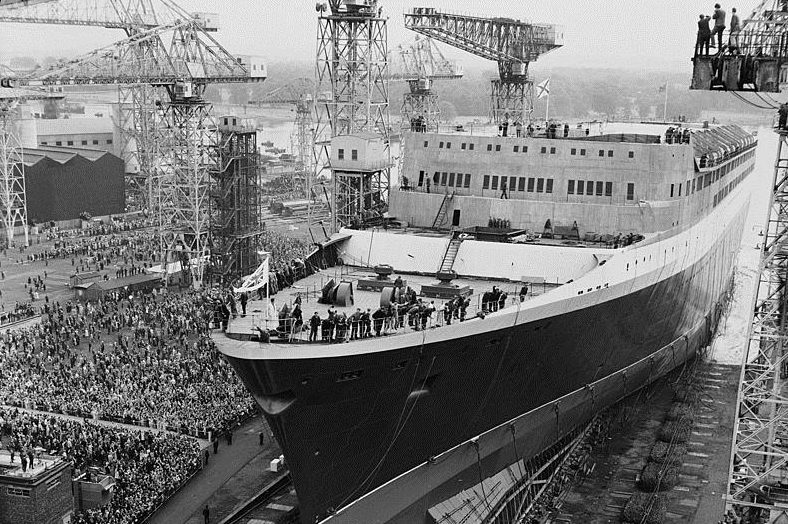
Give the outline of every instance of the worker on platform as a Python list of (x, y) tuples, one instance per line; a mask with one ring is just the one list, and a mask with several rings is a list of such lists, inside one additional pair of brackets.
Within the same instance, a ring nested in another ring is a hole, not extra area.
[(313, 315), (310, 319), (310, 330), (309, 341), (313, 342), (317, 341), (318, 329), (321, 324), (321, 319), (317, 311)]
[(731, 9), (731, 13), (729, 41), (729, 49), (731, 53), (739, 54), (739, 32), (741, 28), (740, 20), (735, 7)]
[(706, 15), (700, 14), (700, 18), (698, 22), (698, 31), (695, 52), (695, 56), (704, 55), (709, 55), (709, 43), (711, 35), (711, 31), (709, 25), (710, 17)]
[(720, 4), (715, 4), (714, 13), (712, 17), (715, 21), (713, 30), (711, 36), (711, 47), (715, 46), (713, 40), (715, 35), (717, 35), (717, 43), (718, 51), (722, 51), (723, 44), (722, 46), (723, 33), (726, 27), (726, 12), (721, 8)]
[(507, 186), (506, 179), (505, 176), (502, 180), (501, 187), (502, 192), (500, 198), (503, 199), (508, 199)]

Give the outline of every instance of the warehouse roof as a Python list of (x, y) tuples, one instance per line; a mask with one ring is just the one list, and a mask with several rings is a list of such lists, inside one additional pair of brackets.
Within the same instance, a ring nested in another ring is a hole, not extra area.
[(88, 117), (84, 118), (52, 119), (38, 119), (36, 122), (38, 135), (61, 135), (94, 134), (112, 134), (114, 131), (114, 121), (110, 118), (99, 118)]
[(40, 146), (34, 149), (24, 149), (24, 161), (25, 165), (31, 166), (46, 158), (48, 158), (59, 163), (64, 164), (79, 156), (91, 161), (96, 161), (107, 155), (111, 154), (101, 150), (82, 148), (59, 146)]

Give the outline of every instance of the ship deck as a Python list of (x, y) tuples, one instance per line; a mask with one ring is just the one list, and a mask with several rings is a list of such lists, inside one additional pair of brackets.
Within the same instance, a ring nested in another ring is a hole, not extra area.
[[(341, 265), (317, 272), (270, 296), (278, 313), (285, 303), (291, 310), (300, 295), (305, 330), (272, 338), (271, 343), (300, 344), (323, 344), (322, 339), (312, 343), (308, 342), (309, 331), (307, 327), (310, 318), (316, 311), (322, 319), (327, 317), (329, 309), (349, 317), (358, 309), (373, 312), (380, 307), (381, 292), (358, 289), (359, 280), (374, 280), (376, 275), (373, 269)], [(271, 318), (267, 299), (259, 300), (255, 294), (255, 299), (250, 299), (247, 305), (247, 315), (243, 316), (239, 308), (238, 315), (230, 320), (225, 333), (227, 338), (241, 341), (258, 340), (259, 329), (275, 330), (279, 325), (279, 320)], [(507, 306), (519, 301), (519, 293), (525, 282), (461, 277), (451, 282), (459, 287), (468, 286), (471, 291), (467, 319), (475, 317), (482, 309), (481, 299), (483, 294), (496, 286), (508, 295)], [(425, 303), (434, 302), (436, 311), (427, 322), (427, 329), (437, 328), (445, 325), (441, 307), (449, 300), (421, 297), (421, 288), (426, 285), (433, 285), (438, 282), (434, 276), (395, 273), (390, 277), (391, 285), (398, 274), (402, 279), (404, 286), (410, 286)], [(354, 303), (346, 307), (319, 303), (322, 287), (332, 279), (335, 283), (352, 282)], [(529, 290), (526, 300), (541, 295), (559, 286), (540, 281), (528, 283)], [(414, 331), (410, 326), (396, 326), (391, 322), (383, 324), (382, 335), (389, 336)]]

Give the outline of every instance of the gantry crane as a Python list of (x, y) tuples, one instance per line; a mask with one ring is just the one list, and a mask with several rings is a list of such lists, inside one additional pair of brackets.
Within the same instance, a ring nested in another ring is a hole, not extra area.
[(314, 97), (315, 84), (311, 79), (299, 78), (285, 85), (266, 93), (259, 98), (248, 101), (249, 105), (287, 104), (295, 106), (296, 117), (294, 122), (295, 148), (294, 154), (295, 160), (295, 169), (289, 175), (291, 179), (288, 188), (302, 192), (304, 198), (311, 198), (314, 181), (313, 149), (314, 129), (313, 123)]
[(157, 103), (156, 130), (158, 185), (161, 204), (160, 232), (165, 253), (163, 268), (168, 269), (167, 261), (180, 262), (181, 267), (195, 287), (201, 286), (210, 251), (211, 189), (214, 175), (218, 173), (217, 158), (219, 142), (211, 104), (204, 99), (205, 88), (212, 83), (235, 83), (265, 80), (266, 72), (263, 63), (247, 57), (234, 57), (192, 19), (187, 19), (138, 33), (124, 40), (45, 71), (39, 71), (18, 80), (21, 85), (39, 86), (60, 85), (88, 85), (149, 84), (166, 90), (168, 96)]
[[(382, 15), (382, 8), (377, 0), (332, 0), (316, 5), (319, 15), (316, 78), (315, 159), (316, 179), (322, 178), (323, 170), (330, 170), (332, 182), (331, 200), (332, 220), (331, 229), (335, 231), (348, 225), (365, 224), (380, 217), (387, 211), (391, 170), (388, 74), (388, 56), (387, 21)], [(345, 165), (341, 170), (329, 160), (332, 140), (339, 136), (369, 134), (380, 140), (379, 162), (367, 163), (363, 169), (352, 169)], [(310, 217), (315, 215), (310, 208)]]
[[(188, 13), (170, 0), (42, 0), (34, 2), (25, 1), (3, 2), (0, 6), (0, 22), (100, 27), (112, 29), (122, 29), (128, 38), (140, 32), (191, 18), (205, 32), (216, 32), (215, 15), (207, 13)], [(155, 134), (155, 100), (167, 94), (158, 94), (156, 87), (145, 84), (121, 84), (117, 86), (118, 92), (118, 127), (121, 132), (121, 149), (127, 169), (127, 192), (130, 199), (140, 201), (149, 212), (155, 213), (157, 204), (155, 197), (155, 147), (153, 147)]]
[(433, 8), (419, 7), (405, 14), (405, 27), (414, 31), (486, 59), (497, 61), (500, 78), (492, 80), (490, 120), (498, 124), (509, 121), (530, 122), (533, 107), (533, 84), (529, 77), (528, 65), (542, 55), (563, 46), (563, 31), (557, 25), (528, 23), (506, 18), (487, 18), (443, 12)]
[(433, 80), (450, 80), (462, 78), (463, 74), (462, 68), (454, 62), (447, 59), (431, 38), (418, 38), (411, 44), (398, 46), (393, 57), (389, 79), (408, 81), (409, 91), (405, 93), (401, 110), (401, 129), (422, 132), (437, 130), (440, 113), (437, 93), (433, 88)]
[[(788, 106), (780, 104), (780, 117), (776, 129), (778, 135), (777, 158), (774, 169), (769, 215), (762, 242), (757, 291), (754, 298), (746, 348), (743, 355), (729, 468), (728, 487), (725, 499), (728, 506), (741, 514), (744, 522), (782, 522), (786, 518), (784, 482), (788, 479), (788, 457), (785, 446), (788, 441), (788, 264), (788, 128), (785, 123), (788, 112)], [(785, 82), (788, 63), (788, 12), (784, 0), (763, 0), (743, 24), (740, 31), (730, 36), (727, 43), (713, 55), (704, 54), (704, 48), (693, 59), (694, 68), (691, 88), (698, 90), (726, 90), (739, 98), (763, 108), (778, 108), (778, 103), (759, 94), (780, 92)], [(755, 91), (758, 99), (754, 102), (745, 98), (741, 91)]]

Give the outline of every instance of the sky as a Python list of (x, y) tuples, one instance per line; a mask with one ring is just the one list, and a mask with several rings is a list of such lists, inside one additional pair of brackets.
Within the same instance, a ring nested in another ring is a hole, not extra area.
[[(448, 11), (488, 16), (501, 16), (536, 22), (554, 23), (564, 28), (565, 46), (540, 58), (534, 66), (536, 71), (562, 67), (601, 67), (689, 72), (697, 28), (696, 21), (700, 13), (712, 14), (714, 2), (693, 0), (494, 0), (379, 0), (387, 17), (390, 48), (413, 39), (415, 34), (405, 29), (402, 14), (411, 7), (429, 6)], [(315, 60), (317, 17), (314, 0), (176, 0), (186, 10), (219, 13), (220, 32), (216, 34), (217, 40), (234, 54), (260, 55), (271, 62)], [(109, 29), (0, 23), (0, 63), (16, 55), (36, 56), (74, 56), (111, 43), (124, 37), (122, 31)], [(447, 57), (458, 60), (467, 69), (493, 66), (485, 60), (442, 46)], [(750, 0), (745, 4), (724, 4), (723, 8), (737, 7), (742, 20), (756, 6), (758, 0)]]

